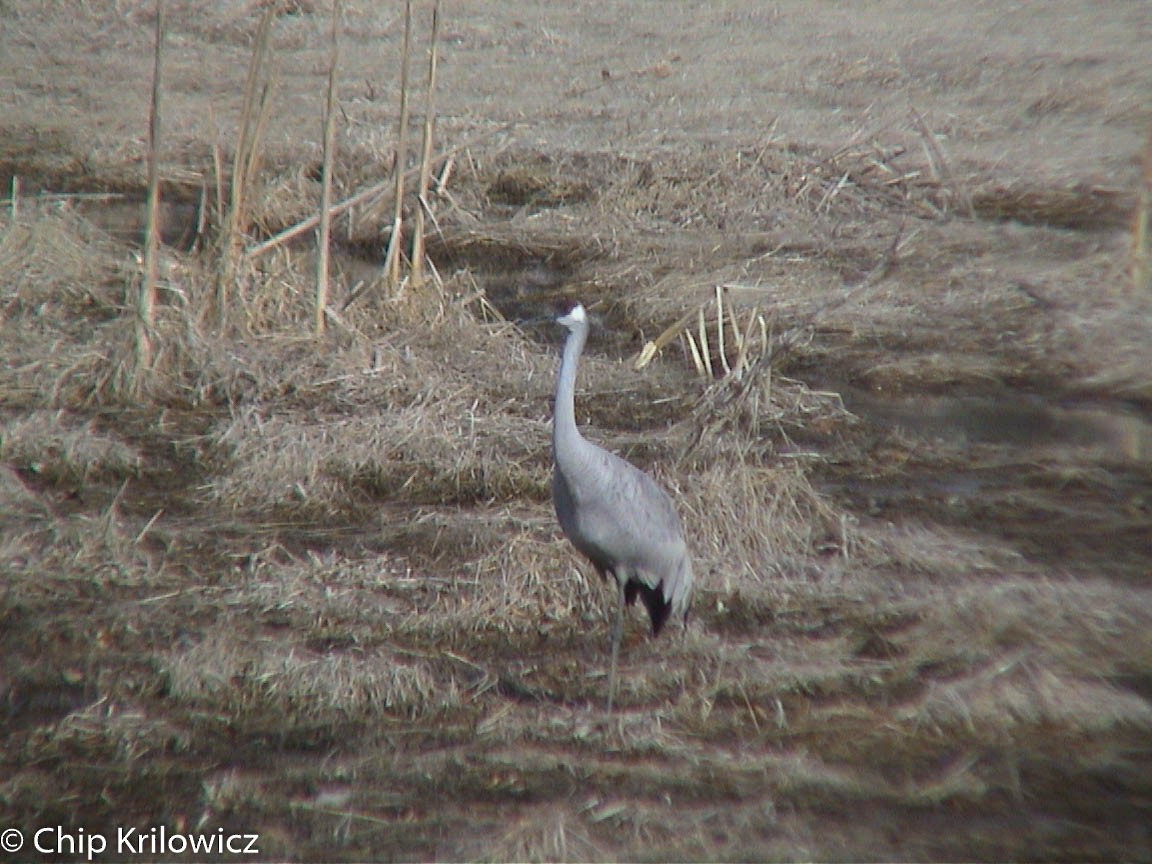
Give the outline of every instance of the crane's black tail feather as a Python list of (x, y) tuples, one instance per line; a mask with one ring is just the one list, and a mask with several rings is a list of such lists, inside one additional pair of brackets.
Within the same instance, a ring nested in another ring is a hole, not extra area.
[(625, 587), (625, 600), (628, 605), (632, 605), (639, 594), (650, 616), (653, 636), (658, 635), (668, 618), (671, 610), (671, 603), (665, 600), (662, 584), (650, 588), (637, 580), (630, 580)]

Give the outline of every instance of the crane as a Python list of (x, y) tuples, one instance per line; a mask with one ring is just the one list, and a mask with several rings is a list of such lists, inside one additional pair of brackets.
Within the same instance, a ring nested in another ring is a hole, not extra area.
[(617, 661), (622, 634), (624, 607), (640, 596), (649, 614), (653, 636), (658, 635), (670, 615), (682, 616), (686, 625), (691, 601), (693, 572), (682, 523), (669, 496), (650, 476), (618, 456), (586, 440), (578, 430), (575, 419), (574, 396), (577, 367), (587, 339), (589, 324), (585, 308), (578, 302), (555, 320), (568, 331), (558, 375), (553, 416), (553, 502), (561, 530), (579, 552), (588, 558), (602, 578), (614, 577), (618, 588), (612, 636), (607, 710), (611, 714), (615, 695)]

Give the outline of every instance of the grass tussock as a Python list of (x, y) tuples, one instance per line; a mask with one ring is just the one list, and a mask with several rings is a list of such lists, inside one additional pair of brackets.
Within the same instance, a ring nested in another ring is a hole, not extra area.
[[(691, 480), (680, 490), (698, 553), (712, 570), (725, 573), (727, 578), (749, 578), (758, 583), (794, 579), (797, 562), (816, 554), (852, 555), (855, 543), (852, 521), (813, 487), (810, 464), (820, 460), (816, 451), (805, 451), (791, 437), (798, 433), (850, 429), (855, 420), (835, 394), (814, 392), (799, 382), (773, 375), (771, 355), (765, 352), (741, 374), (729, 374), (705, 390), (683, 426), (688, 435), (679, 463), (692, 469)], [(740, 561), (739, 569), (726, 562)]]
[(725, 585), (742, 584), (746, 580), (763, 585), (798, 578), (799, 562), (816, 553), (838, 551), (848, 555), (853, 542), (849, 524), (831, 503), (813, 488), (810, 477), (799, 465), (766, 466), (717, 463), (696, 471), (678, 494), (700, 571), (721, 573)]
[(473, 860), (490, 861), (522, 861), (539, 862), (569, 860), (593, 861), (609, 860), (613, 857), (599, 847), (584, 825), (580, 814), (569, 808), (548, 804), (539, 807), (528, 808), (516, 818), (515, 822), (485, 844), (473, 842), (478, 851)]
[[(26, 604), (25, 611), (49, 612), (56, 603), (84, 602), (94, 592), (145, 589), (158, 580), (160, 569), (151, 551), (142, 545), (147, 525), (146, 520), (126, 519), (115, 501), (96, 517), (78, 513), (67, 517), (56, 516), (46, 498), (28, 496), (18, 510), (7, 505), (0, 509), (6, 519), (6, 529), (0, 536), (0, 564), (9, 575), (7, 600), (17, 609)], [(69, 627), (76, 623), (65, 617)]]
[(991, 585), (980, 585), (951, 592), (922, 626), (933, 634), (930, 645), (946, 653), (956, 652), (968, 661), (978, 664), (1018, 652), (1040, 657), (1061, 670), (1105, 678), (1122, 674), (1125, 669), (1146, 668), (1152, 660), (1152, 639), (1148, 625), (1152, 612), (1146, 592), (1133, 591), (1109, 582), (1006, 579)]
[[(294, 726), (310, 728), (325, 722), (364, 722), (381, 716), (413, 718), (456, 706), (460, 698), (454, 681), (444, 676), (431, 654), (402, 650), (390, 639), (417, 610), (425, 614), (433, 587), (404, 568), (374, 560), (307, 557), (257, 567), (250, 577), (223, 594), (215, 592), (195, 600), (194, 610), (226, 608), (229, 622), (207, 627), (186, 644), (157, 658), (173, 698), (259, 724), (273, 724), (277, 717)], [(239, 619), (260, 622), (265, 630), (256, 638), (234, 623)]]
[[(249, 574), (222, 597), (214, 595), (204, 601), (214, 609), (222, 607), (272, 628), (290, 627), (312, 644), (351, 649), (372, 647), (387, 635), (399, 622), (424, 604), (434, 582), (416, 577), (403, 564), (378, 556), (358, 558), (311, 554), (294, 557), (281, 547), (256, 558), (250, 563)], [(318, 626), (317, 619), (328, 623)]]
[(998, 544), (967, 532), (952, 531), (936, 526), (909, 523), (897, 526), (882, 526), (870, 525), (867, 532), (857, 532), (857, 553), (872, 566), (884, 570), (891, 569), (918, 576), (948, 579), (970, 577), (974, 574), (994, 574), (1019, 570), (1023, 564), (1022, 556), (1006, 544)]
[[(542, 420), (547, 383), (542, 372), (548, 358), (531, 355), (496, 331), (469, 318), (435, 325), (425, 337), (393, 338), (371, 346), (361, 346), (347, 355), (354, 367), (301, 368), (294, 374), (279, 368), (279, 389), (290, 386), (297, 390), (300, 407), (268, 416), (260, 406), (253, 406), (221, 426), (215, 436), (218, 450), (233, 468), (211, 485), (210, 494), (230, 507), (273, 510), (283, 515), (367, 513), (384, 503), (431, 504), (481, 504), (546, 497), (547, 430)], [(443, 362), (449, 342), (456, 347), (449, 364)]]
[(1146, 733), (1152, 726), (1152, 707), (1138, 695), (1092, 679), (1062, 674), (1026, 661), (996, 664), (934, 689), (931, 694), (905, 713), (901, 720), (945, 734), (965, 734), (993, 741), (1033, 736), (1042, 731), (1051, 736), (1047, 747), (1054, 756), (1064, 740), (1110, 733), (1117, 728)]
[(270, 726), (310, 726), (333, 721), (365, 722), (383, 717), (408, 718), (423, 715), (457, 701), (450, 689), (446, 692), (431, 671), (419, 661), (387, 652), (353, 653), (315, 652), (274, 639), (239, 640), (227, 628), (206, 634), (196, 645), (168, 656), (163, 662), (172, 697), (185, 703)]
[(105, 319), (123, 311), (121, 285), (126, 273), (124, 252), (103, 232), (69, 206), (66, 201), (59, 204), (24, 204), (16, 221), (5, 211), (0, 227), (0, 263), (9, 275), (3, 295), (3, 310), (6, 322), (23, 315), (35, 315), (45, 322), (68, 323), (74, 331), (82, 320)]
[[(141, 277), (129, 253), (86, 219), (66, 208), (26, 203), (19, 222), (0, 232), (0, 259), (16, 274), (4, 293), (2, 326), (8, 362), (0, 376), (0, 395), (7, 404), (55, 407), (133, 403), (131, 359), (135, 338), (129, 303)], [(211, 283), (200, 261), (165, 251), (159, 276), (154, 324), (155, 353), (147, 400), (172, 405), (201, 405), (235, 397), (240, 371), (229, 351), (198, 327), (196, 310), (211, 296)]]
[(602, 600), (595, 575), (590, 577), (577, 567), (578, 562), (559, 538), (551, 522), (535, 517), (528, 522), (510, 513), (497, 512), (487, 515), (456, 514), (450, 519), (442, 515), (420, 520), (425, 539), (423, 549), (456, 559), (456, 573), (446, 581), (441, 581), (433, 604), (402, 623), (406, 633), (431, 641), (471, 641), (479, 634), (529, 637), (565, 634), (570, 628), (600, 617)]
[(319, 425), (309, 415), (263, 418), (250, 414), (231, 424), (224, 432), (225, 439), (238, 441), (230, 455), (238, 468), (213, 486), (212, 493), (231, 507), (269, 510), (282, 515), (313, 514), (320, 517), (365, 512), (383, 503), (444, 504), (491, 503), (525, 497), (540, 499), (545, 493), (538, 448), (527, 446), (524, 423), (477, 422), (467, 403), (444, 400), (383, 412), (374, 417), (351, 417)]
[(142, 706), (97, 699), (90, 704), (68, 714), (56, 725), (43, 729), (25, 741), (30, 757), (39, 760), (93, 758), (125, 765), (169, 754), (178, 754), (186, 750), (190, 742), (186, 731), (165, 719), (151, 716)]
[[(18, 221), (0, 228), (0, 264), (10, 276), (0, 297), (0, 324), (7, 360), (0, 374), (0, 402), (12, 405), (69, 404), (84, 399), (78, 392), (64, 392), (63, 382), (75, 371), (91, 369), (96, 352), (92, 344), (92, 333), (116, 324), (126, 310), (124, 285), (130, 271), (124, 256), (103, 233), (68, 209), (25, 206)], [(55, 350), (44, 352), (44, 344), (51, 344)]]
[(64, 411), (37, 410), (8, 420), (0, 428), (0, 461), (43, 483), (51, 485), (82, 485), (88, 482), (124, 480), (139, 475), (143, 458), (138, 449), (125, 441), (113, 432), (98, 430), (91, 421), (85, 421)]

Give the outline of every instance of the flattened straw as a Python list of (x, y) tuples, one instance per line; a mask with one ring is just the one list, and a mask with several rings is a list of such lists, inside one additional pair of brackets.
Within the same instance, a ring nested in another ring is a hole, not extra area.
[(208, 220), (209, 196), (207, 183), (202, 182), (200, 192), (197, 215), (196, 242), (201, 243), (207, 232)]
[(687, 341), (693, 361), (699, 376), (704, 377), (706, 373), (705, 366), (695, 340), (690, 330), (685, 329), (682, 332)]
[[(224, 218), (224, 185), (223, 156), (219, 139), (219, 129), (213, 116), (213, 125), (216, 130), (216, 139), (213, 146), (213, 165), (215, 184), (215, 217), (218, 225), (223, 226)], [(214, 113), (210, 111), (210, 117)]]
[(911, 108), (912, 118), (917, 131), (921, 137), (925, 154), (932, 172), (932, 179), (941, 183), (947, 176), (947, 165), (935, 139), (919, 112)]
[[(739, 325), (739, 321), (733, 305), (728, 304), (729, 321), (733, 334), (733, 338), (736, 343), (738, 353), (743, 351), (745, 340), (742, 336)], [(727, 291), (727, 285), (724, 290)]]
[(445, 162), (445, 164), (437, 178), (437, 194), (442, 195), (446, 193), (448, 180), (454, 168), (455, 160), (455, 156), (449, 156)]
[[(750, 316), (743, 334), (739, 339), (739, 349), (735, 368), (736, 380), (741, 380), (744, 372), (749, 364), (748, 354), (751, 341), (752, 331), (758, 319), (762, 320), (758, 307), (754, 307)], [(733, 323), (734, 332), (739, 332), (734, 318)], [(766, 353), (767, 348), (766, 343), (763, 349)]]
[(838, 182), (834, 186), (827, 190), (815, 208), (817, 212), (825, 210), (829, 207), (832, 200), (838, 195), (841, 190), (849, 185), (849, 180), (850, 176), (849, 172), (845, 172)]
[(431, 212), (428, 202), (428, 191), (431, 177), (434, 113), (434, 98), (436, 79), (439, 20), (439, 0), (435, 0), (432, 12), (432, 24), (430, 40), (430, 49), (420, 170), (417, 199), (418, 203), (415, 221), (412, 251), (412, 267), (411, 278), (413, 286), (418, 289), (422, 286), (424, 278), (423, 274), (425, 254), (425, 211)]
[(342, 16), (342, 0), (336, 0), (333, 4), (330, 38), (330, 52), (327, 87), (323, 125), (323, 150), (318, 238), (317, 279), (314, 315), (314, 327), (316, 335), (322, 335), (326, 326), (326, 309), (328, 304), (330, 251), (332, 172), (335, 149), (335, 102), (336, 74), (339, 61), (339, 27)]

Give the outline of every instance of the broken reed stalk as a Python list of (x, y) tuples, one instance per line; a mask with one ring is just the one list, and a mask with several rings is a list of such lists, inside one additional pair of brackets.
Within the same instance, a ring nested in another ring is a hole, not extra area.
[(725, 319), (723, 301), (724, 289), (719, 285), (715, 285), (715, 299), (717, 311), (717, 348), (720, 362), (725, 376), (731, 373), (731, 368), (728, 362), (726, 354), (725, 337)]
[(271, 26), (275, 16), (275, 8), (269, 5), (260, 20), (249, 64), (244, 93), (244, 99), (233, 160), (229, 205), (225, 220), (222, 241), (223, 267), (216, 294), (216, 316), (222, 329), (226, 325), (230, 286), (236, 283), (244, 251), (244, 236), (247, 230), (247, 212), (252, 180), (258, 168), (262, 135), (267, 123), (269, 84), (265, 77)]
[(954, 176), (939, 142), (928, 126), (923, 117), (916, 109), (912, 108), (911, 113), (914, 124), (922, 139), (926, 156), (935, 181), (945, 186), (957, 196), (957, 202), (964, 214), (971, 218), (976, 217), (972, 197), (966, 186)]
[(412, 248), (411, 281), (414, 288), (418, 289), (422, 286), (424, 278), (425, 248), (425, 215), (431, 213), (428, 198), (432, 165), (432, 156), (434, 121), (434, 100), (437, 66), (437, 49), (440, 0), (433, 0), (432, 19), (425, 110), (417, 201)]
[[(662, 332), (657, 338), (646, 343), (633, 362), (634, 369), (640, 370), (646, 367), (660, 350), (678, 337), (682, 337), (699, 377), (707, 379), (718, 377), (722, 380), (732, 376), (739, 380), (752, 362), (749, 358), (753, 328), (759, 323), (762, 331), (762, 351), (766, 352), (769, 344), (764, 321), (758, 307), (754, 306), (743, 330), (734, 305), (724, 300), (729, 288), (724, 285), (716, 285), (713, 299), (684, 314), (681, 318)], [(717, 376), (711, 357), (711, 347), (707, 327), (706, 309), (711, 301), (716, 307), (716, 345), (722, 374)], [(731, 328), (731, 343), (735, 346), (736, 358), (734, 363), (728, 360), (730, 345), (725, 332), (726, 322)], [(696, 334), (692, 327), (693, 319), (696, 319)]]
[(1150, 137), (1144, 153), (1142, 175), (1133, 225), (1133, 245), (1132, 254), (1133, 286), (1134, 291), (1152, 295), (1152, 242), (1149, 238), (1149, 233), (1152, 228), (1152, 135)]
[(218, 226), (223, 226), (225, 217), (224, 202), (224, 180), (223, 157), (220, 141), (220, 132), (219, 127), (215, 120), (214, 113), (210, 110), (210, 114), (214, 131), (214, 142), (212, 150), (213, 162), (215, 199), (214, 200), (214, 217)]
[[(313, 215), (259, 243), (248, 248), (245, 252), (246, 258), (251, 259), (282, 246), (318, 225), (320, 215)], [(350, 209), (379, 195), (395, 184), (394, 177), (372, 185), (332, 206), (329, 211), (332, 217), (338, 216)], [(480, 134), (466, 142), (434, 156), (431, 164), (436, 164), (442, 161), (451, 161), (458, 154), (495, 135), (508, 131), (515, 124), (509, 123)], [(405, 183), (418, 175), (419, 166), (405, 172), (403, 179)]]
[(405, 16), (404, 33), (401, 62), (400, 105), (399, 125), (395, 153), (394, 176), (395, 182), (393, 224), (385, 258), (384, 267), (387, 283), (393, 296), (399, 294), (400, 278), (400, 247), (403, 219), (403, 192), (406, 156), (408, 116), (408, 87), (412, 20), (411, 11), (411, 0), (405, 0)]
[(706, 327), (706, 318), (703, 304), (698, 310), (699, 350), (708, 379), (715, 377), (711, 359), (711, 350), (709, 345)]
[(134, 367), (130, 386), (135, 395), (143, 388), (144, 379), (153, 366), (155, 357), (154, 334), (156, 290), (158, 267), (159, 241), (159, 160), (158, 155), (161, 124), (161, 79), (165, 33), (164, 0), (156, 0), (156, 17), (154, 43), (154, 54), (147, 148), (147, 211), (146, 215), (143, 260), (143, 273), (136, 305)]
[(692, 319), (696, 314), (695, 310), (690, 310), (674, 323), (665, 329), (657, 338), (646, 343), (633, 362), (633, 367), (638, 371), (648, 366), (657, 353), (683, 333)]
[(329, 287), (330, 250), (332, 171), (335, 148), (335, 100), (336, 76), (339, 59), (339, 26), (342, 16), (341, 0), (333, 2), (330, 41), (330, 52), (327, 87), (323, 124), (323, 147), (318, 238), (317, 271), (314, 324), (315, 334), (322, 335), (325, 329)]

